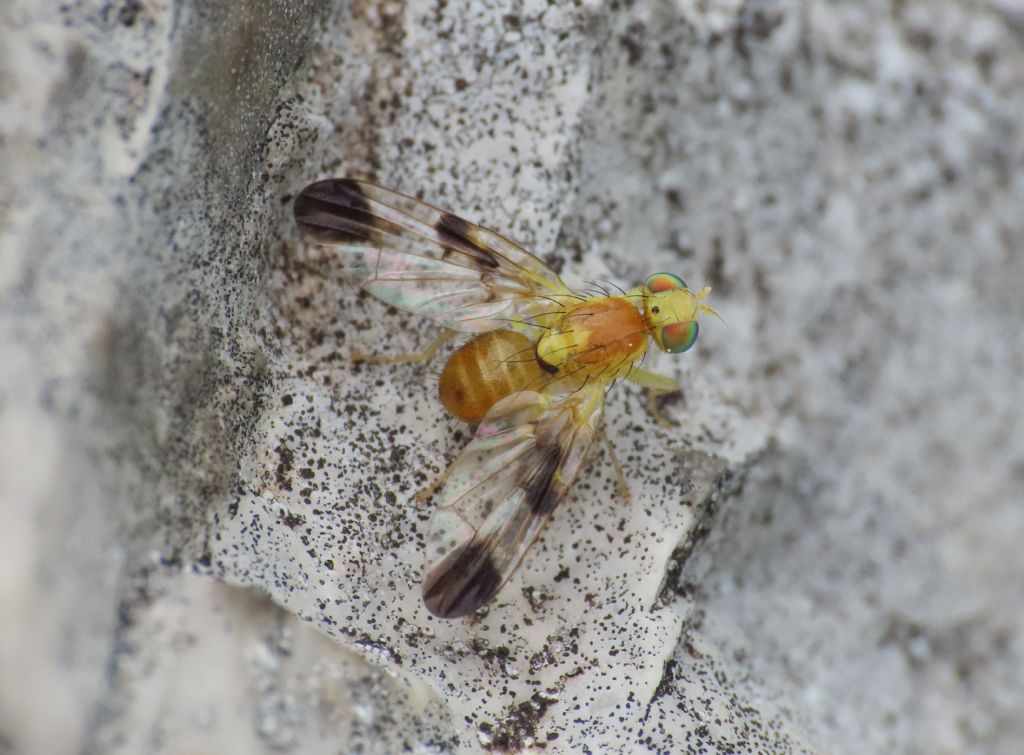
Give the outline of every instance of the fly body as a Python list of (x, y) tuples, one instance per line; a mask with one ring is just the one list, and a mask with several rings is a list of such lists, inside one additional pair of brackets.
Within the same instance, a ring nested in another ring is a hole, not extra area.
[(296, 196), (294, 217), (308, 239), (368, 292), (396, 307), (428, 318), (447, 329), (474, 336), (451, 357), (442, 371), (439, 390), (442, 403), (453, 416), (477, 425), (474, 437), (446, 473), (440, 505), (432, 518), (423, 588), (425, 607), (440, 618), (459, 618), (485, 605), (505, 584), (578, 474), (600, 426), (606, 392), (616, 380), (625, 379), (657, 391), (677, 390), (675, 381), (640, 368), (651, 341), (663, 352), (678, 353), (691, 349), (699, 333), (698, 316), (715, 313), (705, 302), (709, 288), (691, 291), (679, 276), (657, 272), (633, 290), (595, 294), (572, 290), (540, 260), (502, 235), (421, 201), (358, 179), (330, 179), (310, 184)]

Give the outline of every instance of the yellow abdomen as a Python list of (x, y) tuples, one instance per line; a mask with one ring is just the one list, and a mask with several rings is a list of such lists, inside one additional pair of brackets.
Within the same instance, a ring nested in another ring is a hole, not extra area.
[(444, 367), (440, 378), (439, 393), (442, 403), (453, 416), (471, 423), (479, 423), (490, 408), (502, 398), (524, 389), (539, 390), (550, 377), (538, 366), (533, 342), (524, 334), (506, 330), (498, 330), (481, 334), (455, 352)]

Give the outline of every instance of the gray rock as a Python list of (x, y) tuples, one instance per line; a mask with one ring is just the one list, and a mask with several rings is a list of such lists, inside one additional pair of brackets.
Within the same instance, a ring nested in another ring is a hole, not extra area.
[[(473, 4), (246, 2), (224, 9), (150, 2), (45, 4), (15, 0), (0, 10), (0, 602), (0, 752), (439, 752), (542, 747), (548, 751), (1013, 752), (1023, 736), (1021, 539), (1024, 534), (1022, 404), (1024, 285), (1024, 17), (1015, 2), (859, 4), (697, 2)], [(631, 501), (621, 497), (601, 446), (516, 575), (481, 615), (450, 623), (430, 617), (418, 589), (430, 507), (413, 499), (464, 447), (470, 432), (444, 416), (431, 381), (442, 366), (356, 364), (350, 352), (409, 353), (429, 344), (437, 329), (362, 295), (300, 243), (289, 200), (306, 182), (332, 175), (360, 175), (485, 223), (529, 247), (573, 284), (605, 279), (633, 286), (658, 269), (710, 284), (724, 322), (706, 321), (696, 349), (653, 365), (683, 381), (684, 397), (663, 407), (679, 428), (654, 424), (637, 389), (612, 390), (604, 422), (631, 484)]]

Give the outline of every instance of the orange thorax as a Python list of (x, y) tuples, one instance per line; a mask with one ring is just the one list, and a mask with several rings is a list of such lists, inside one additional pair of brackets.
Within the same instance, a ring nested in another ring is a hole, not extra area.
[(575, 375), (582, 378), (614, 379), (628, 370), (647, 350), (647, 326), (635, 306), (623, 297), (601, 297), (590, 299), (567, 311), (553, 329), (542, 337), (537, 345), (537, 356), (542, 364), (552, 367), (565, 376)]

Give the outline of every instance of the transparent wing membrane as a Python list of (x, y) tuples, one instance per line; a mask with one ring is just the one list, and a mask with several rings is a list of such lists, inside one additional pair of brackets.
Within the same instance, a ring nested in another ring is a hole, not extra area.
[(335, 255), (343, 273), (359, 280), (367, 291), (396, 307), (428, 317), (444, 326), (464, 332), (476, 333), (528, 322), (551, 311), (554, 303), (579, 299), (539, 259), (501, 235), (418, 200), (363, 181), (348, 179), (329, 179), (309, 185), (295, 198), (294, 213), (301, 229), (322, 253)]
[(453, 464), (441, 495), (443, 501), (432, 520), (423, 590), (425, 604), (434, 615), (452, 619), (474, 612), (494, 596), (516, 568), (577, 475), (596, 432), (603, 409), (603, 389), (590, 388), (557, 398), (527, 390), (507, 397), (494, 406), (478, 427), (475, 437)]

